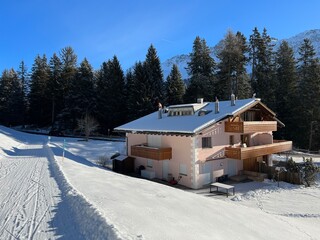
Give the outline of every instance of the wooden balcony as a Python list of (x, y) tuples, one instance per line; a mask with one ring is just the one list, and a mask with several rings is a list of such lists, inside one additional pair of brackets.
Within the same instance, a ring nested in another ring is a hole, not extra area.
[(292, 141), (280, 141), (274, 140), (274, 143), (270, 144), (256, 146), (248, 147), (226, 147), (225, 150), (225, 156), (228, 158), (238, 159), (240, 160), (262, 156), (276, 153), (288, 151), (292, 150)]
[(156, 160), (167, 160), (172, 158), (172, 148), (161, 148), (144, 145), (133, 145), (135, 146), (131, 146), (131, 155), (133, 156), (146, 158)]
[(240, 133), (247, 133), (262, 132), (277, 131), (277, 122), (275, 121), (245, 121), (243, 122), (225, 122), (225, 132)]

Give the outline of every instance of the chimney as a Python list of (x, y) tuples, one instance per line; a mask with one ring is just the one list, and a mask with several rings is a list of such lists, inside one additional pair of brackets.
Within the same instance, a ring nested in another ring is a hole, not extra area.
[(158, 106), (158, 119), (161, 119), (162, 117), (162, 105), (159, 101)]
[(203, 100), (205, 99), (201, 98), (198, 98), (197, 101), (197, 103), (202, 104), (203, 104)]
[(215, 114), (219, 113), (219, 101), (217, 97), (216, 96), (215, 107)]
[(232, 92), (231, 97), (231, 106), (235, 106), (235, 96)]

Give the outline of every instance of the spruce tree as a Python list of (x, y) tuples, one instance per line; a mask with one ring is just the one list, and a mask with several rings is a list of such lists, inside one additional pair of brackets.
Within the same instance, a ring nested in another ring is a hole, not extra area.
[(164, 84), (163, 77), (160, 60), (157, 54), (157, 52), (153, 45), (151, 44), (149, 48), (146, 56), (145, 63), (144, 65), (150, 87), (150, 94), (153, 99), (159, 99), (161, 102), (164, 96), (163, 92), (164, 90)]
[(126, 101), (127, 115), (127, 121), (131, 121), (135, 119), (135, 103), (134, 105), (135, 97), (136, 97), (133, 92), (134, 86), (134, 76), (133, 71), (131, 68), (127, 71), (125, 79), (126, 86), (125, 84)]
[(296, 133), (297, 111), (296, 113), (297, 95), (296, 89), (297, 85), (297, 76), (296, 69), (295, 65), (296, 63), (293, 50), (287, 43), (289, 42), (283, 41), (277, 51), (276, 56), (276, 78), (278, 83), (278, 87), (276, 90), (276, 107), (274, 110), (277, 114), (278, 118), (285, 123), (286, 127), (278, 130), (275, 134), (279, 136), (282, 140), (283, 139), (293, 140)]
[(26, 122), (27, 112), (28, 106), (27, 91), (28, 93), (29, 78), (26, 65), (25, 65), (24, 61), (21, 61), (19, 68), (17, 72), (20, 83), (21, 88), (21, 92), (19, 94), (23, 101), (22, 104), (22, 108), (20, 114), (21, 114), (22, 122), (23, 126)]
[(267, 30), (264, 28), (262, 35), (258, 31), (256, 27), (250, 37), (250, 42), (252, 67), (252, 84), (254, 91), (257, 95), (257, 97), (261, 98), (263, 102), (267, 104), (271, 109), (274, 109), (276, 104), (275, 101), (275, 90), (277, 86), (275, 79), (274, 57), (273, 48), (272, 38), (267, 34)]
[(320, 114), (319, 110), (320, 100), (320, 74), (319, 61), (316, 57), (314, 48), (309, 39), (305, 39), (299, 49), (298, 67), (298, 92), (299, 100), (298, 109), (297, 113), (299, 117), (297, 123), (299, 130), (297, 137), (299, 139), (298, 146), (309, 149), (314, 149), (319, 146), (320, 140), (319, 134), (315, 131), (319, 126)]
[(133, 69), (133, 80), (131, 85), (131, 89), (127, 89), (130, 91), (130, 96), (128, 104), (128, 107), (131, 113), (130, 116), (131, 119), (136, 119), (152, 112), (156, 110), (154, 103), (155, 100), (153, 95), (151, 95), (151, 87), (148, 81), (148, 75), (146, 71), (145, 63), (137, 62)]
[(50, 73), (50, 69), (47, 63), (47, 59), (44, 54), (42, 58), (38, 55), (35, 59), (32, 67), (30, 85), (29, 101), (30, 105), (29, 111), (30, 123), (35, 124), (39, 126), (44, 126), (48, 125), (51, 121), (51, 114), (50, 101), (48, 100), (47, 91), (48, 84)]
[(64, 103), (64, 88), (62, 80), (62, 63), (60, 59), (57, 55), (58, 54), (54, 53), (50, 60), (49, 64), (50, 70), (50, 76), (47, 89), (48, 91), (47, 95), (49, 99), (50, 97), (51, 103), (51, 123), (53, 127), (56, 117), (62, 111)]
[(4, 70), (1, 77), (0, 82), (0, 123), (7, 126), (15, 125), (19, 125), (24, 123), (24, 116), (20, 113), (23, 113), (25, 108), (24, 103), (23, 87), (17, 73), (13, 68), (9, 70)]
[(218, 52), (217, 56), (220, 61), (218, 65), (217, 75), (218, 81), (218, 97), (225, 100), (230, 98), (230, 95), (233, 93), (236, 97), (241, 98), (249, 97), (250, 91), (250, 87), (246, 71), (246, 67), (247, 59), (245, 55), (247, 53), (246, 40), (244, 36), (240, 33), (234, 34), (230, 31), (228, 31), (224, 39), (221, 43)]
[(181, 74), (176, 64), (173, 64), (171, 71), (168, 77), (167, 76), (166, 87), (166, 103), (170, 105), (179, 104), (183, 103), (183, 97), (185, 92), (185, 88), (184, 83), (182, 79)]
[(86, 58), (80, 63), (75, 76), (72, 80), (70, 85), (70, 89), (66, 98), (65, 109), (67, 109), (70, 117), (69, 122), (72, 129), (76, 129), (77, 127), (78, 120), (84, 116), (90, 114), (95, 111), (96, 107), (95, 93), (94, 88), (94, 76), (92, 67)]
[(76, 116), (73, 115), (74, 113), (70, 106), (67, 102), (72, 99), (71, 88), (75, 85), (74, 82), (76, 76), (77, 70), (77, 57), (74, 51), (71, 47), (64, 47), (60, 53), (60, 57), (62, 65), (61, 78), (61, 83), (63, 91), (63, 109), (58, 117), (59, 125), (66, 129), (73, 129), (76, 125)]
[(190, 79), (190, 83), (186, 90), (185, 101), (191, 102), (195, 102), (197, 98), (201, 97), (208, 101), (212, 101), (215, 95), (214, 88), (215, 79), (214, 75), (215, 67), (215, 63), (214, 59), (210, 55), (210, 50), (206, 43), (206, 41), (197, 36), (193, 44), (193, 49), (190, 55), (190, 62), (188, 62), (188, 68), (187, 68)]
[(113, 128), (125, 123), (127, 114), (125, 80), (123, 71), (119, 62), (116, 56), (114, 56), (113, 59), (103, 63), (99, 76), (97, 83), (97, 88), (98, 108), (99, 118), (101, 125), (104, 129), (105, 133), (113, 130)]

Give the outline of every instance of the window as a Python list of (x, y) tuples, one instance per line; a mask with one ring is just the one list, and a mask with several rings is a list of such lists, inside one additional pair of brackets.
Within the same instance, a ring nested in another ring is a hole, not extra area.
[(234, 145), (234, 135), (230, 135), (229, 138), (229, 143), (230, 145)]
[(184, 175), (187, 176), (187, 168), (186, 164), (180, 164), (179, 167), (179, 173), (180, 175)]
[(212, 147), (211, 138), (212, 137), (203, 137), (202, 140), (202, 148), (211, 148)]
[(153, 166), (153, 160), (149, 160), (148, 158), (147, 163), (147, 167), (152, 168)]

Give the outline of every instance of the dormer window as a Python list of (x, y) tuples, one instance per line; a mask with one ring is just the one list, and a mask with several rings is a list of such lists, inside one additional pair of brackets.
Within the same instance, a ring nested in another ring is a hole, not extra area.
[(193, 115), (194, 113), (193, 107), (191, 106), (189, 107), (177, 107), (169, 108), (168, 112), (168, 116), (182, 116)]

